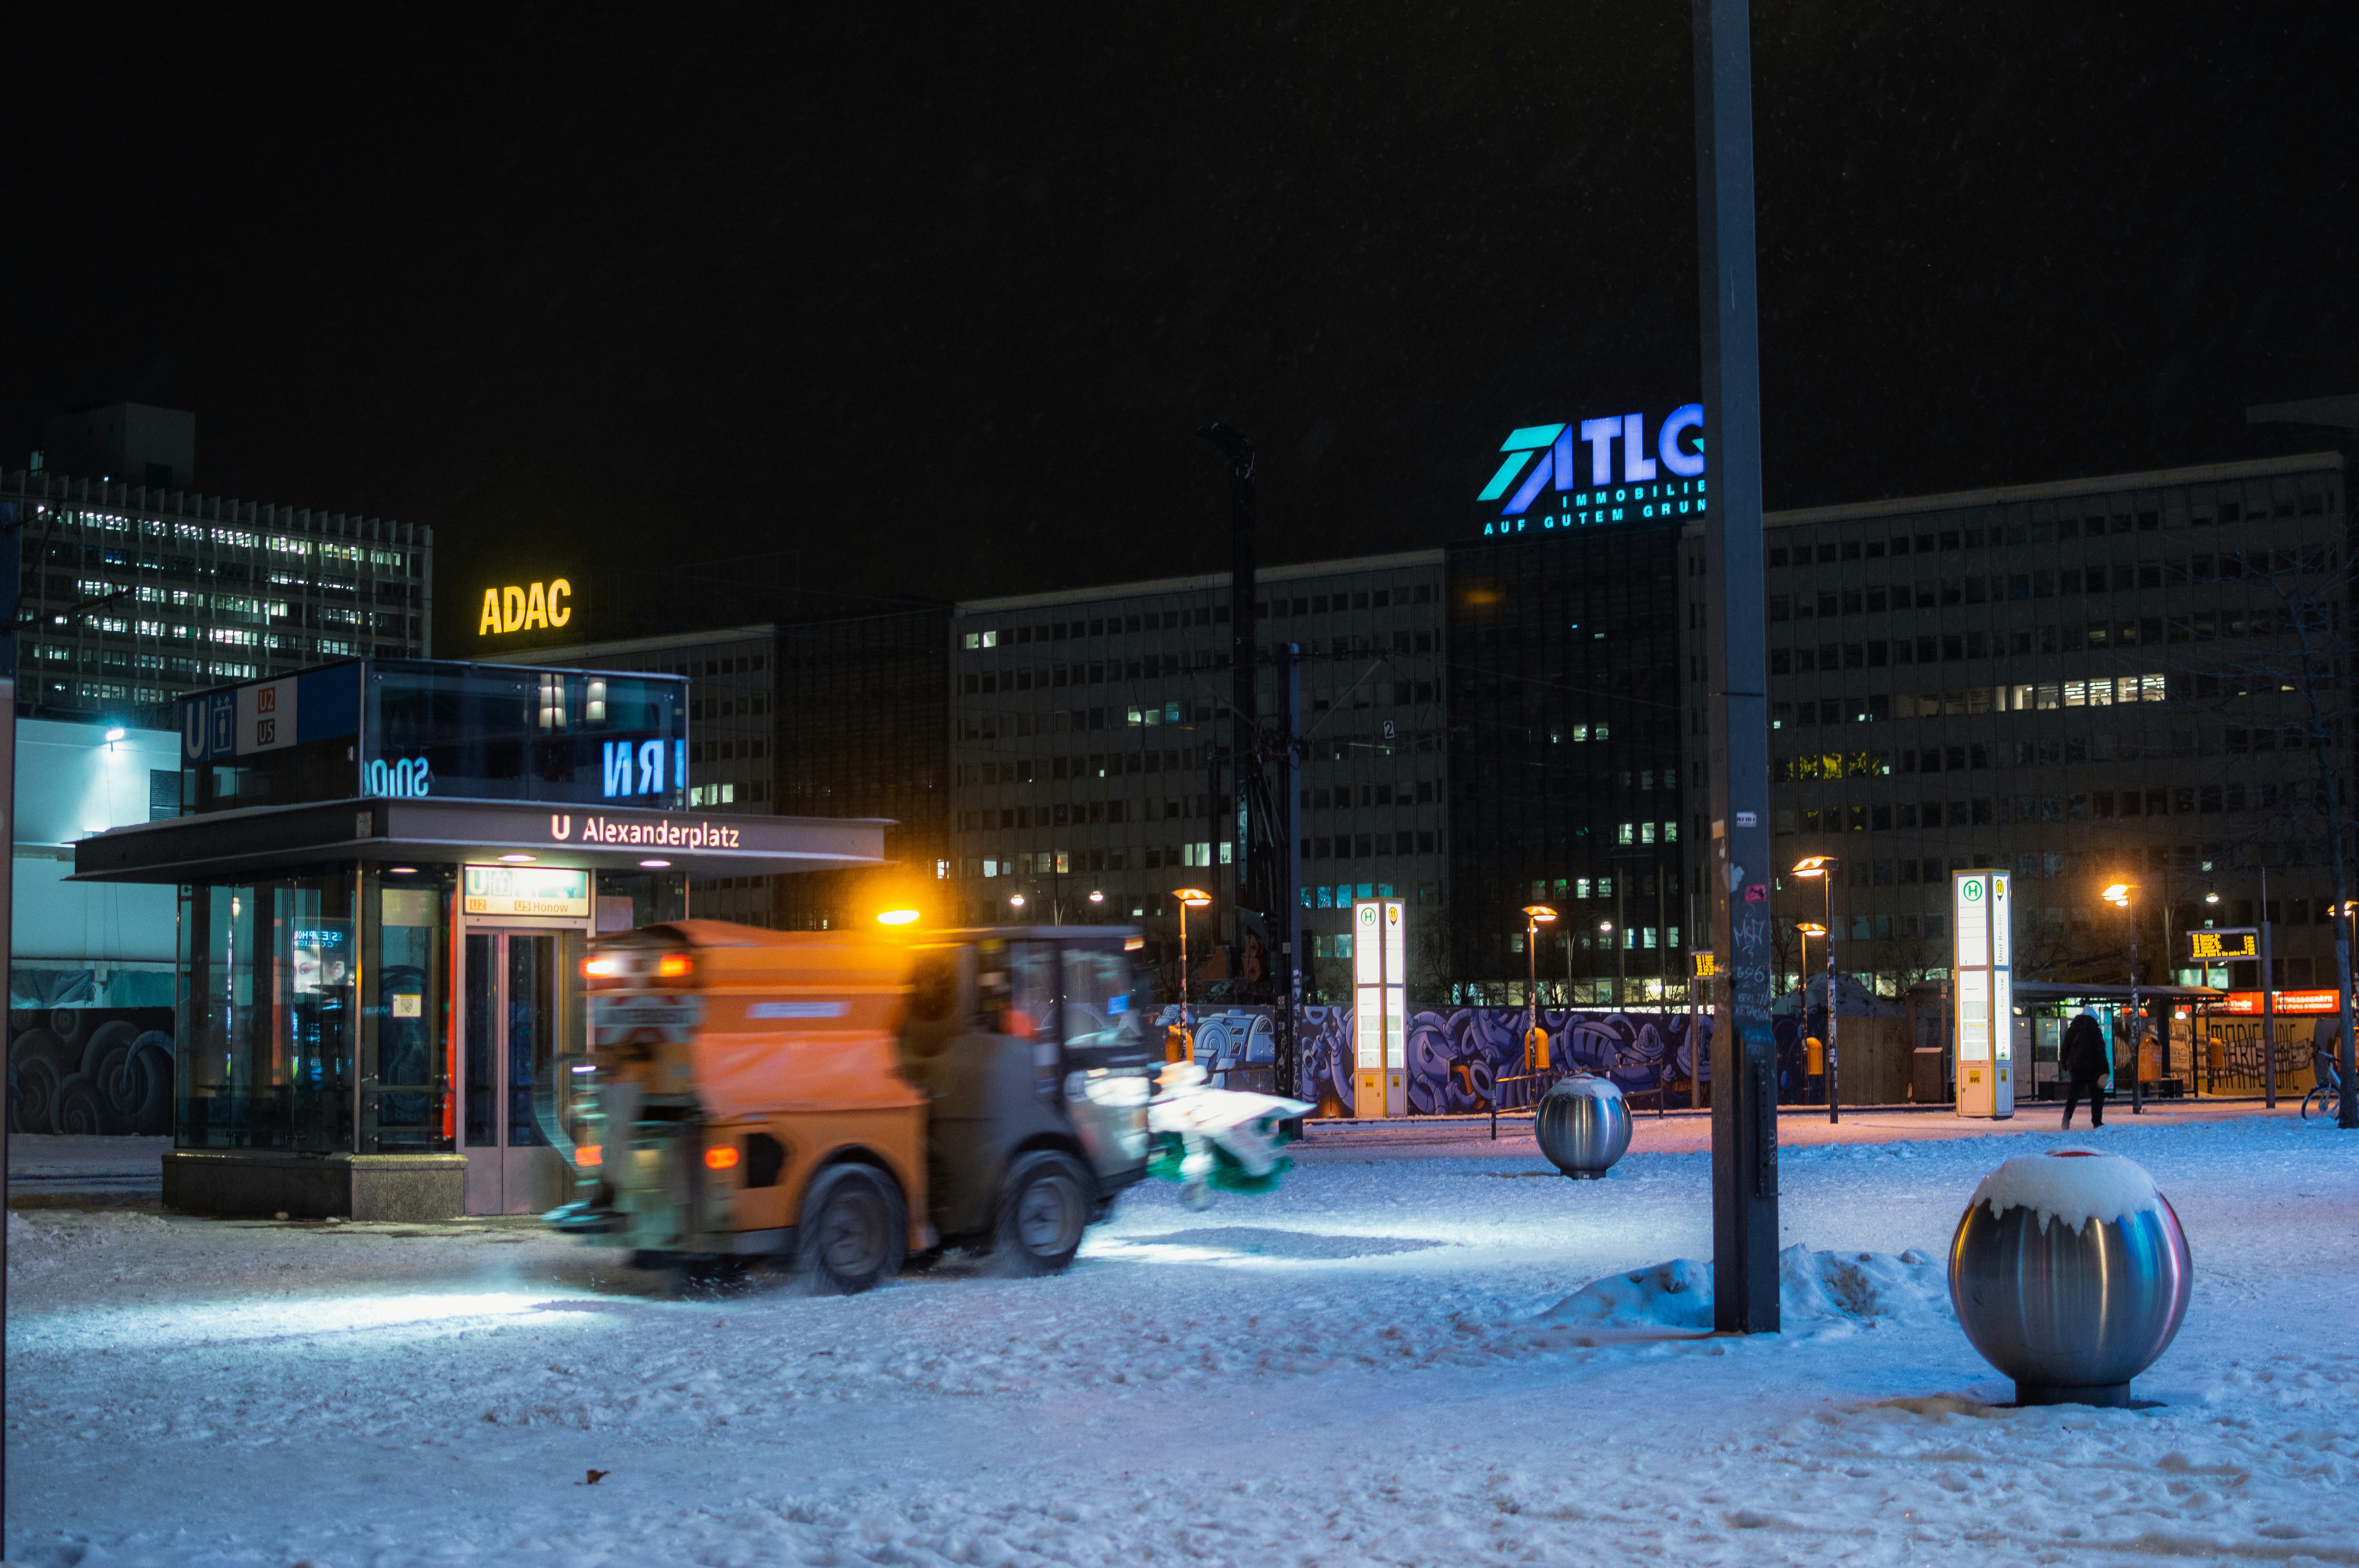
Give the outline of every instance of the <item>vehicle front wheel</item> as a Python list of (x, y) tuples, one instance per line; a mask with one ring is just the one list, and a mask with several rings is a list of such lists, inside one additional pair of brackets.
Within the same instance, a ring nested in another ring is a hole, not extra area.
[(804, 1198), (797, 1231), (796, 1274), (814, 1294), (857, 1294), (898, 1273), (905, 1254), (908, 1227), (904, 1205), (893, 1184), (875, 1169), (856, 1163), (828, 1167), (815, 1176)]
[(994, 1260), (1003, 1272), (1025, 1277), (1060, 1272), (1069, 1266), (1080, 1246), (1094, 1204), (1093, 1185), (1084, 1169), (1071, 1156), (1053, 1152), (1035, 1152), (1016, 1159), (1003, 1188), (994, 1236)]

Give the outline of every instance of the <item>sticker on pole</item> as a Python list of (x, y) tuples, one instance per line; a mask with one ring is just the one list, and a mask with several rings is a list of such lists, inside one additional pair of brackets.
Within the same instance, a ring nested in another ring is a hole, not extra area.
[(703, 998), (698, 994), (676, 995), (601, 996), (592, 998), (592, 1045), (616, 1045), (634, 1042), (680, 1043), (690, 1040), (703, 1020)]

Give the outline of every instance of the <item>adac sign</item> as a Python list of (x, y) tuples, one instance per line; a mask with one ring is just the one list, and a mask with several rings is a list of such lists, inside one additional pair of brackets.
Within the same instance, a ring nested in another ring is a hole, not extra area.
[(506, 635), (534, 631), (548, 631), (566, 627), (574, 612), (572, 584), (561, 576), (543, 582), (485, 588), (477, 633), (481, 636)]
[(1499, 448), (1504, 459), (1477, 500), (1503, 503), (1499, 516), (1484, 524), (1485, 535), (1699, 514), (1707, 505), (1701, 405), (1690, 404), (1671, 411), (1658, 423), (1640, 412), (1520, 428), (1512, 432)]

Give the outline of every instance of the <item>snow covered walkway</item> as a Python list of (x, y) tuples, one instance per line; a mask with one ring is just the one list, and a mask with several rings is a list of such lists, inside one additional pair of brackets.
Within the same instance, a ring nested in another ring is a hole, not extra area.
[[(1589, 1282), (1710, 1251), (1706, 1155), (1641, 1146), (1603, 1184), (1566, 1183), (1534, 1156), (1313, 1159), (1273, 1195), (1189, 1215), (1165, 1185), (1136, 1193), (1064, 1279), (1008, 1282), (956, 1263), (853, 1301), (799, 1299), (767, 1281), (726, 1298), (677, 1298), (600, 1252), (509, 1221), (416, 1227), (207, 1222), (122, 1209), (39, 1209), (12, 1218), (9, 1561), (91, 1564), (1123, 1563), (1928, 1563), (1970, 1549), (1978, 1563), (2119, 1563), (2126, 1557), (2359, 1564), (2346, 1498), (2359, 1470), (2359, 1140), (2280, 1115), (2214, 1121), (2119, 1117), (2072, 1141), (2126, 1152), (2150, 1168), (2185, 1221), (2198, 1276), (2187, 1328), (2138, 1389), (2158, 1411), (1996, 1410), (2008, 1387), (1972, 1353), (1936, 1292), (1844, 1293), (1779, 1337), (1711, 1339), (1556, 1306)], [(1975, 1182), (2004, 1157), (2066, 1141), (2029, 1134), (1791, 1147), (1781, 1166), (1785, 1238), (1827, 1253), (1941, 1254)], [(1905, 1284), (1924, 1268), (1885, 1260), (1864, 1271)]]

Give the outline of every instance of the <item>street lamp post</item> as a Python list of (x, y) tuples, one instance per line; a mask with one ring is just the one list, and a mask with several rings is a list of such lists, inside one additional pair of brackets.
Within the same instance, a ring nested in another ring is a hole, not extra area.
[(1810, 972), (1807, 949), (1809, 940), (1813, 936), (1824, 938), (1829, 936), (1829, 928), (1821, 923), (1797, 922), (1795, 928), (1801, 944), (1801, 954), (1798, 978), (1798, 1016), (1803, 1028), (1807, 1030), (1807, 987)]
[(1536, 1057), (1536, 1039), (1540, 1028), (1537, 985), (1537, 934), (1539, 925), (1555, 923), (1560, 916), (1554, 908), (1544, 904), (1535, 903), (1523, 907), (1527, 918), (1527, 1030), (1526, 1037), (1526, 1071), (1532, 1071)]
[(2129, 921), (2132, 1108), (2134, 1114), (2142, 1114), (2142, 1054), (2143, 1018), (2139, 987), (2138, 929), (2133, 897), (2137, 884), (2120, 881), (2104, 888), (2102, 897), (2126, 913)]
[(1180, 906), (1179, 918), (1180, 941), (1180, 1025), (1183, 1032), (1189, 1029), (1187, 913), (1190, 909), (1207, 907), (1212, 900), (1208, 892), (1192, 887), (1175, 890), (1174, 895)]
[(1827, 950), (1828, 1012), (1825, 1054), (1829, 1118), (1831, 1124), (1840, 1121), (1837, 1037), (1839, 1009), (1835, 946), (1832, 938), (1832, 892), (1834, 873), (1843, 862), (1838, 857), (1814, 856), (1803, 859), (1793, 868), (1796, 877), (1820, 880), (1823, 894), (1825, 946)]
[[(1603, 939), (1613, 945), (1616, 940), (1614, 934), (1616, 930), (1615, 923), (1609, 920), (1600, 921), (1597, 928)], [(1619, 998), (1617, 989), (1615, 1000), (1618, 1004)], [(1620, 957), (1617, 951), (1617, 964)]]

